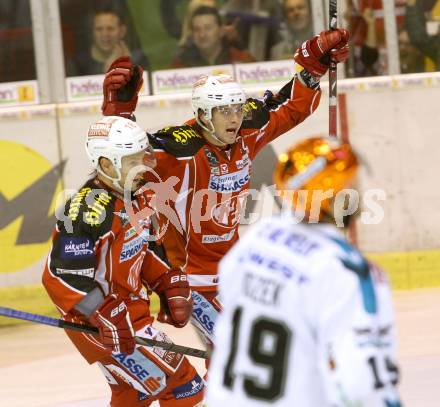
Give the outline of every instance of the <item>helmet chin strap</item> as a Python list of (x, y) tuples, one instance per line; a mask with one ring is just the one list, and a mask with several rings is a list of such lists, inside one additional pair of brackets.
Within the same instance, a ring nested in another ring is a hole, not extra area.
[(216, 141), (219, 143), (221, 147), (229, 145), (226, 143), (218, 138), (215, 133), (215, 129), (211, 119), (208, 119), (208, 121), (210, 128), (203, 124), (199, 117), (196, 117), (196, 120), (199, 125), (206, 131), (209, 132), (210, 136)]
[(113, 187), (119, 192), (123, 192), (125, 190), (121, 186), (119, 182), (121, 180), (121, 176), (120, 169), (117, 167), (116, 166), (114, 167), (116, 171), (117, 175), (117, 177), (115, 178), (111, 177), (103, 171), (102, 170), (100, 166), (101, 165), (98, 165), (97, 170), (98, 173), (110, 181), (111, 181)]

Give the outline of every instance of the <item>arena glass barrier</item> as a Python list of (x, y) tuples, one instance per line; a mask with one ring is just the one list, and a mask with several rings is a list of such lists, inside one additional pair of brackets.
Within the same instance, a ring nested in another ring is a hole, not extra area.
[[(359, 183), (362, 193), (373, 193), (362, 209), (369, 224), (360, 217), (350, 232), (353, 240), (388, 272), (395, 290), (440, 286), (440, 218), (436, 215), (440, 192), (436, 186), (440, 165), (438, 157), (438, 101), (440, 97), (440, 73), (342, 80), (339, 84), (339, 135), (350, 141), (364, 162)], [(14, 296), (14, 286), (18, 297), (23, 298), (23, 287), (39, 283), (44, 262), (49, 249), (57, 196), (61, 189), (77, 189), (91, 171), (84, 149), (84, 137), (88, 126), (100, 116), (100, 100), (92, 101), (53, 105), (30, 106), (0, 109), (0, 132), (2, 177), (0, 183), (0, 249), (0, 298), (7, 291), (9, 296)], [(251, 186), (260, 192), (250, 202), (243, 223), (251, 223), (262, 216), (279, 211), (279, 202), (273, 199), (271, 173), (277, 154), (299, 138), (327, 134), (328, 122), (327, 84), (323, 83), (322, 103), (312, 117), (272, 143), (254, 163), (255, 177)], [(188, 92), (176, 95), (141, 96), (136, 114), (138, 122), (148, 131), (154, 131), (164, 126), (182, 123), (192, 116)], [(260, 85), (246, 88), (250, 96), (261, 96), (266, 88)], [(375, 223), (370, 220), (382, 210), (384, 218)], [(283, 84), (271, 84), (269, 88), (275, 91)], [(248, 225), (241, 227), (244, 234)]]

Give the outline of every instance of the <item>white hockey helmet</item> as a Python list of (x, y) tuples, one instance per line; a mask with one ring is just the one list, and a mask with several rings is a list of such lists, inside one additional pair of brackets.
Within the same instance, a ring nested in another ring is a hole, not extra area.
[(114, 181), (119, 181), (120, 177), (120, 171), (122, 164), (122, 157), (138, 153), (145, 150), (149, 147), (149, 143), (147, 134), (137, 123), (125, 118), (117, 116), (105, 116), (90, 126), (87, 133), (86, 142), (86, 151), (94, 168), (100, 173), (108, 177), (107, 174), (103, 173), (99, 165), (99, 158), (104, 157), (110, 160), (117, 170), (118, 176)]
[(215, 107), (236, 104), (244, 104), (246, 101), (246, 96), (240, 84), (234, 81), (233, 77), (223, 74), (218, 75), (201, 76), (193, 86), (192, 95), (192, 105), (194, 113), (198, 121), (198, 112), (200, 108), (203, 111), (206, 119), (211, 120), (212, 118), (212, 109)]

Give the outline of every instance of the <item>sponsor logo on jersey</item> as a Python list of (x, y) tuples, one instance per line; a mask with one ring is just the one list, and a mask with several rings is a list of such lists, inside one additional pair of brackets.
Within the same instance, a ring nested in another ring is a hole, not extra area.
[(220, 175), (220, 171), (219, 167), (212, 167), (211, 170), (211, 174), (216, 175)]
[(221, 242), (230, 241), (234, 235), (235, 233), (235, 229), (231, 231), (222, 235), (203, 235), (202, 238), (202, 243), (206, 243), (207, 244)]
[(138, 401), (142, 401), (148, 399), (150, 396), (146, 394), (139, 391), (138, 392)]
[[(155, 347), (155, 346), (151, 348), (150, 347), (150, 351), (164, 362), (172, 371), (176, 371), (180, 365), (183, 360), (183, 355), (178, 353), (167, 350), (160, 347)], [(163, 332), (157, 330), (151, 327), (147, 327), (144, 331), (143, 337), (156, 340), (161, 342), (168, 343), (172, 343), (171, 339)]]
[(214, 222), (219, 226), (226, 228), (233, 228), (239, 223), (241, 215), (244, 209), (246, 204), (247, 193), (246, 191), (236, 195), (232, 196), (226, 200), (222, 199), (222, 202), (214, 206), (211, 210), (211, 215)]
[(247, 165), (246, 167), (236, 172), (219, 176), (211, 175), (209, 182), (209, 189), (214, 190), (221, 193), (235, 192), (240, 191), (243, 187), (248, 182), (250, 178), (249, 172), (249, 168)]
[(139, 363), (137, 363), (136, 359), (131, 357), (128, 354), (121, 353), (117, 354), (113, 354), (112, 357), (116, 360), (123, 366), (139, 380), (143, 381), (149, 377), (149, 372)]
[(266, 271), (269, 271), (273, 273), (284, 277), (290, 279), (294, 279), (296, 283), (301, 284), (309, 282), (309, 278), (303, 273), (298, 270), (291, 264), (285, 259), (281, 259), (271, 256), (267, 254), (263, 254), (257, 251), (249, 251), (244, 255), (239, 258), (239, 263), (252, 263), (249, 265), (252, 269), (256, 267), (256, 265), (264, 267)]
[(121, 252), (119, 260), (121, 263), (130, 259), (137, 255), (143, 248), (146, 242), (148, 241), (143, 237), (145, 236), (137, 236), (137, 237), (128, 242), (124, 243)]
[(136, 231), (134, 227), (129, 228), (125, 233), (124, 236), (124, 241), (128, 240), (136, 234)]
[(209, 165), (212, 167), (217, 167), (218, 169), (219, 163), (219, 162), (214, 152), (210, 151), (206, 146), (204, 149), (205, 156), (207, 157)]
[(60, 257), (66, 259), (74, 259), (91, 257), (94, 253), (92, 240), (87, 237), (73, 237), (71, 238), (61, 237)]
[(158, 392), (162, 386), (160, 377), (148, 377), (144, 382), (145, 387), (152, 393)]
[(56, 271), (58, 275), (67, 274), (81, 276), (92, 278), (94, 277), (94, 268), (82, 269), (76, 270), (68, 269), (56, 268)]
[(190, 128), (180, 128), (176, 130), (172, 132), (172, 134), (176, 142), (181, 144), (184, 145), (188, 144), (188, 141), (193, 138), (201, 138), (201, 136), (194, 130)]
[(257, 110), (258, 108), (257, 104), (253, 101), (252, 100), (248, 100), (243, 106), (244, 111), (247, 113), (252, 111), (253, 110)]
[(245, 155), (243, 155), (242, 159), (238, 160), (236, 160), (236, 164), (238, 169), (241, 169), (245, 167), (249, 162), (249, 158), (247, 154)]
[(106, 213), (105, 208), (110, 202), (112, 198), (105, 190), (100, 190), (102, 191), (98, 195), (94, 197), (94, 201), (91, 205), (89, 204), (86, 206), (90, 209), (84, 213), (84, 221), (88, 224), (92, 226), (97, 226), (101, 224), (105, 219)]
[(218, 314), (217, 310), (206, 300), (206, 298), (196, 292), (192, 291), (193, 305), (193, 316), (201, 326), (203, 330), (207, 333), (209, 337), (212, 337), (214, 325), (217, 318)]
[(71, 200), (68, 213), (68, 217), (73, 221), (77, 219), (79, 212), (79, 210), (83, 201), (85, 196), (91, 191), (91, 188), (87, 187), (80, 189), (76, 194)]
[(172, 391), (174, 396), (176, 400), (194, 396), (203, 390), (204, 386), (203, 382), (200, 376), (196, 374), (191, 381), (173, 389)]
[(147, 357), (137, 350), (136, 350), (130, 355), (124, 353), (116, 354), (112, 354), (112, 357), (129, 372), (137, 378), (147, 390), (149, 392), (154, 395), (157, 394), (165, 388), (166, 384), (166, 374), (152, 361), (147, 358)]
[(220, 171), (222, 175), (225, 174), (229, 173), (228, 172), (228, 165), (226, 164), (221, 164), (220, 167)]

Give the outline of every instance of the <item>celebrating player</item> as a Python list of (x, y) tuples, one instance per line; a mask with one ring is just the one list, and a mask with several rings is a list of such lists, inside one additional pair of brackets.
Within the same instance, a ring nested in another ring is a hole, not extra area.
[(88, 130), (86, 148), (96, 173), (65, 206), (65, 219), (59, 219), (53, 234), (53, 241), (43, 276), (43, 284), (65, 320), (90, 324), (99, 329), (99, 336), (65, 330), (69, 337), (86, 360), (99, 365), (112, 390), (111, 407), (146, 407), (158, 399), (161, 406), (178, 406), (187, 407), (199, 405), (203, 398), (203, 382), (187, 359), (182, 355), (156, 348), (135, 345), (135, 336), (171, 342), (167, 335), (153, 327), (149, 307), (148, 289), (152, 289), (161, 297), (166, 305), (169, 319), (175, 326), (183, 327), (190, 317), (192, 301), (186, 275), (177, 269), (169, 269), (167, 261), (156, 253), (158, 245), (149, 238), (152, 232), (150, 217), (135, 217), (150, 206), (146, 193), (136, 193), (144, 183), (143, 176), (136, 168), (155, 167), (156, 161), (146, 134), (135, 122), (118, 116), (108, 116), (96, 122)]
[[(193, 321), (208, 340), (212, 340), (212, 330), (219, 308), (217, 297), (217, 266), (219, 261), (238, 239), (239, 220), (244, 206), (251, 173), (252, 160), (265, 145), (302, 122), (317, 108), (320, 97), (319, 80), (327, 71), (331, 57), (339, 63), (348, 57), (348, 32), (340, 29), (334, 31), (326, 31), (307, 41), (297, 51), (296, 58), (298, 74), (275, 95), (267, 91), (263, 100), (247, 98), (241, 86), (227, 75), (203, 76), (194, 85), (192, 95), (192, 105), (195, 117), (183, 125), (164, 129), (149, 138), (158, 158), (157, 171), (163, 181), (174, 175), (179, 182), (174, 186), (179, 195), (174, 205), (179, 217), (182, 234), (171, 221), (163, 240), (167, 255), (174, 266), (183, 266), (194, 294)], [(104, 80), (103, 114), (131, 116), (136, 106), (138, 90), (142, 83), (141, 67), (133, 67), (128, 57), (114, 61)]]
[(398, 381), (398, 370), (396, 365), (395, 330), (390, 289), (385, 274), (366, 260), (360, 252), (346, 241), (342, 230), (337, 229), (335, 222), (347, 226), (350, 222), (344, 203), (344, 191), (351, 186), (357, 173), (358, 159), (349, 145), (322, 138), (313, 138), (299, 143), (281, 156), (275, 174), (275, 182), (281, 193), (292, 203), (295, 213), (267, 218), (252, 227), (219, 264), (220, 293), (224, 307), (218, 318), (215, 328), (215, 345), (209, 373), (207, 403), (210, 407), (225, 406), (270, 406), (313, 407), (350, 406), (369, 407), (400, 406), (396, 385)]

